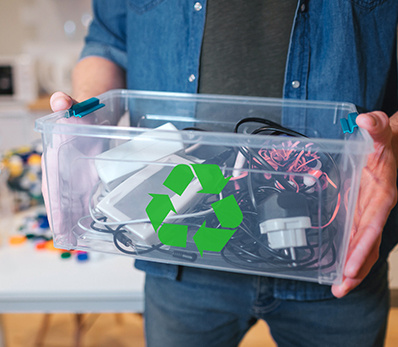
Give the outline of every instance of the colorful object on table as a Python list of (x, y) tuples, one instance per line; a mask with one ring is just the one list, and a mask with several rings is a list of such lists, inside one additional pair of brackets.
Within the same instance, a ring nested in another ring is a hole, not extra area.
[(64, 259), (68, 259), (72, 256), (71, 252), (65, 251), (64, 250), (61, 254), (61, 258)]
[(41, 191), (41, 150), (35, 146), (24, 146), (7, 151), (2, 157), (1, 162), (8, 173), (7, 183), (14, 196), (15, 210), (18, 211), (40, 204), (43, 202)]
[(35, 245), (35, 249), (38, 250), (45, 250), (46, 248), (46, 242), (37, 242)]
[(13, 235), (10, 239), (10, 244), (21, 244), (28, 240), (29, 242), (33, 243), (35, 249), (40, 252), (49, 251), (61, 253), (60, 254), (61, 259), (70, 259), (74, 258), (79, 262), (87, 262), (90, 258), (88, 253), (84, 251), (68, 251), (56, 248), (54, 245), (51, 231), (49, 227), (49, 222), (45, 212), (38, 211), (37, 213), (24, 218), (23, 222), (19, 228), (17, 235)]
[(12, 245), (19, 245), (25, 243), (27, 239), (25, 236), (21, 235), (14, 235), (9, 238), (9, 243)]
[(89, 260), (89, 257), (87, 252), (81, 251), (77, 251), (77, 260), (81, 262), (84, 262)]
[(60, 251), (59, 249), (55, 248), (52, 240), (42, 240), (35, 243), (35, 248), (38, 250), (55, 251)]
[(38, 212), (37, 214), (25, 217), (18, 231), (23, 234), (29, 239), (33, 241), (42, 240), (47, 241), (52, 240), (52, 236), (47, 216), (45, 213)]

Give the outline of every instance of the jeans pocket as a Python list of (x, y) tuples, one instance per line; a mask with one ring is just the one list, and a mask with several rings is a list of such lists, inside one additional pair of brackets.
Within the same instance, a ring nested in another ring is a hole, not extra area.
[(139, 14), (142, 14), (152, 9), (165, 0), (128, 0), (128, 4), (131, 9)]
[(351, 2), (359, 7), (364, 9), (371, 10), (385, 2), (387, 0), (351, 0)]

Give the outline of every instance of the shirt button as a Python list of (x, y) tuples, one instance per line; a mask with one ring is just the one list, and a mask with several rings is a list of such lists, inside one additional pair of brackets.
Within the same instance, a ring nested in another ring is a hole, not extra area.
[(190, 81), (188, 82), (192, 82), (195, 81), (196, 77), (194, 74), (191, 74), (188, 79)]
[(304, 2), (302, 5), (301, 3), (300, 10), (301, 12), (305, 12), (306, 10), (306, 5)]
[(202, 8), (202, 4), (200, 2), (196, 2), (194, 5), (194, 9), (197, 11), (200, 11)]
[(296, 89), (300, 87), (300, 82), (296, 80), (294, 81), (292, 81), (292, 86), (295, 90)]

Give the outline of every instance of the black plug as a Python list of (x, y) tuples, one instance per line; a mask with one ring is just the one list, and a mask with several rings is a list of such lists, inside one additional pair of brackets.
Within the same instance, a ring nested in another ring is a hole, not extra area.
[(128, 247), (133, 247), (133, 243), (131, 239), (124, 234), (124, 232), (120, 231), (119, 231), (115, 234), (115, 238), (121, 243), (125, 246)]

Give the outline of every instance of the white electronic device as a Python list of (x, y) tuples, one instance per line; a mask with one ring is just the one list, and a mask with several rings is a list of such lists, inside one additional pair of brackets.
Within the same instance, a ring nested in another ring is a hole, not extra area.
[(270, 219), (259, 224), (261, 234), (267, 234), (268, 238), (269, 246), (274, 249), (279, 249), (286, 248), (307, 246), (306, 233), (306, 229), (311, 228), (311, 221), (309, 217), (305, 216), (299, 217)]
[(160, 159), (177, 152), (184, 148), (181, 136), (174, 125), (169, 122), (152, 130), (147, 131), (120, 145), (98, 155), (95, 160), (95, 165), (99, 176), (102, 182), (108, 187), (113, 188), (132, 173), (143, 168), (149, 162), (155, 162)]
[[(196, 202), (200, 194), (195, 194), (202, 188), (197, 178), (193, 179), (181, 196), (175, 193), (163, 184), (166, 179), (174, 167), (179, 164), (191, 164), (194, 162), (177, 155), (173, 154), (147, 166), (132, 175), (105, 196), (96, 206), (97, 210), (104, 214), (111, 221), (120, 222), (121, 225), (125, 223), (125, 228), (132, 232), (130, 236), (134, 243), (139, 245), (150, 246), (155, 245), (160, 243), (159, 239), (148, 218), (146, 211), (148, 205), (152, 198), (151, 194), (164, 194), (169, 196), (174, 207), (178, 215), (182, 214), (192, 204)], [(165, 220), (176, 213), (170, 211)]]

